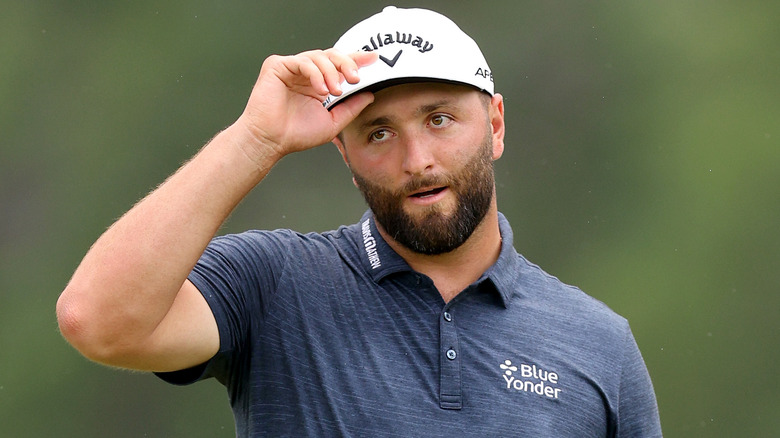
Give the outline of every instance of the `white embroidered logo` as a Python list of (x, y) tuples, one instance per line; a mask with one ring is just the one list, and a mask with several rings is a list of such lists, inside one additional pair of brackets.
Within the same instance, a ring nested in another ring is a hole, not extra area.
[[(562, 391), (557, 385), (559, 385), (559, 376), (556, 372), (545, 370), (533, 364), (528, 364), (522, 363), (518, 366), (513, 365), (510, 360), (506, 360), (498, 366), (504, 371), (502, 376), (505, 381), (507, 390), (513, 390), (534, 393), (538, 395), (553, 399), (558, 399)], [(519, 371), (519, 377), (512, 376)]]
[(506, 360), (505, 362), (500, 365), (500, 368), (505, 370), (505, 374), (510, 377), (514, 371), (515, 372), (518, 370), (516, 366), (513, 366), (510, 360)]
[(370, 264), (372, 269), (376, 269), (381, 267), (381, 261), (376, 248), (377, 247), (377, 243), (371, 232), (370, 223), (370, 219), (366, 219), (361, 225), (364, 247)]

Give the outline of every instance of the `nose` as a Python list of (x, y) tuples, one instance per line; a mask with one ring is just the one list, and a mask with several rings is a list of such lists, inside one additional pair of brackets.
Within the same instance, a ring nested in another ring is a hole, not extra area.
[(435, 161), (432, 149), (430, 143), (422, 139), (422, 136), (416, 135), (410, 135), (405, 141), (405, 154), (403, 164), (403, 171), (409, 175), (423, 175), (433, 170)]

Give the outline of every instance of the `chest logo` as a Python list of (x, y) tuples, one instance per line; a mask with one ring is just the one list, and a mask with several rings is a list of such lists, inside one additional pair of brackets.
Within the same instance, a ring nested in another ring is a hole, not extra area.
[(559, 375), (554, 371), (546, 370), (534, 364), (521, 363), (515, 366), (510, 360), (506, 360), (498, 366), (502, 371), (502, 376), (504, 380), (506, 389), (510, 391), (519, 391), (536, 394), (547, 398), (558, 399), (563, 391), (560, 387)]

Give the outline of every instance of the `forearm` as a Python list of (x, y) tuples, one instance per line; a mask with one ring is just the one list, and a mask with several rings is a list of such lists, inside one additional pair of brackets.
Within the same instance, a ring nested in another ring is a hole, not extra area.
[[(158, 188), (131, 209), (101, 236), (89, 251), (77, 269), (58, 303), (58, 315), (63, 333), (80, 350), (80, 343), (106, 348), (103, 344), (140, 342), (152, 333), (168, 312), (183, 282), (209, 242), (224, 221), (239, 202), (267, 173), (279, 157), (270, 153), (264, 155), (261, 147), (246, 148), (247, 144), (256, 142), (240, 125), (234, 125), (218, 135), (193, 158)], [(255, 151), (251, 158), (245, 150)]]
[(316, 147), (331, 140), (374, 99), (370, 93), (356, 94), (329, 112), (321, 105), (329, 92), (340, 93), (339, 80), (358, 81), (357, 68), (377, 60), (375, 55), (358, 52), (349, 56), (331, 50), (306, 52), (293, 56), (271, 56), (264, 63), (244, 111), (236, 123), (218, 135), (191, 160), (157, 189), (131, 209), (99, 238), (80, 264), (57, 304), (57, 316), (63, 336), (86, 356), (105, 363), (142, 369), (173, 369), (205, 361), (218, 348), (219, 338), (213, 315), (198, 291), (185, 281), (187, 276), (220, 226), (236, 206), (283, 155)]

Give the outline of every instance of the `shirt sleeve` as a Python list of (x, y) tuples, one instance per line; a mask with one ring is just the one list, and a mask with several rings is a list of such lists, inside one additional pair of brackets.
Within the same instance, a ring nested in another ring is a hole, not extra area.
[(623, 362), (618, 404), (618, 417), (617, 438), (629, 438), (662, 437), (659, 413), (653, 386), (647, 369), (633, 334), (629, 328), (626, 334), (625, 350)]
[(283, 269), (290, 242), (290, 233), (283, 232), (251, 231), (243, 233), (215, 238), (209, 245), (188, 277), (205, 298), (216, 320), (219, 332), (220, 347), (216, 355), (206, 363), (189, 369), (164, 373), (156, 373), (158, 377), (170, 383), (182, 385), (213, 377), (228, 386), (235, 380), (234, 372), (240, 368), (240, 363), (245, 359), (242, 355), (247, 344), (247, 337), (259, 330), (265, 317), (267, 308), (275, 290), (277, 281)]

